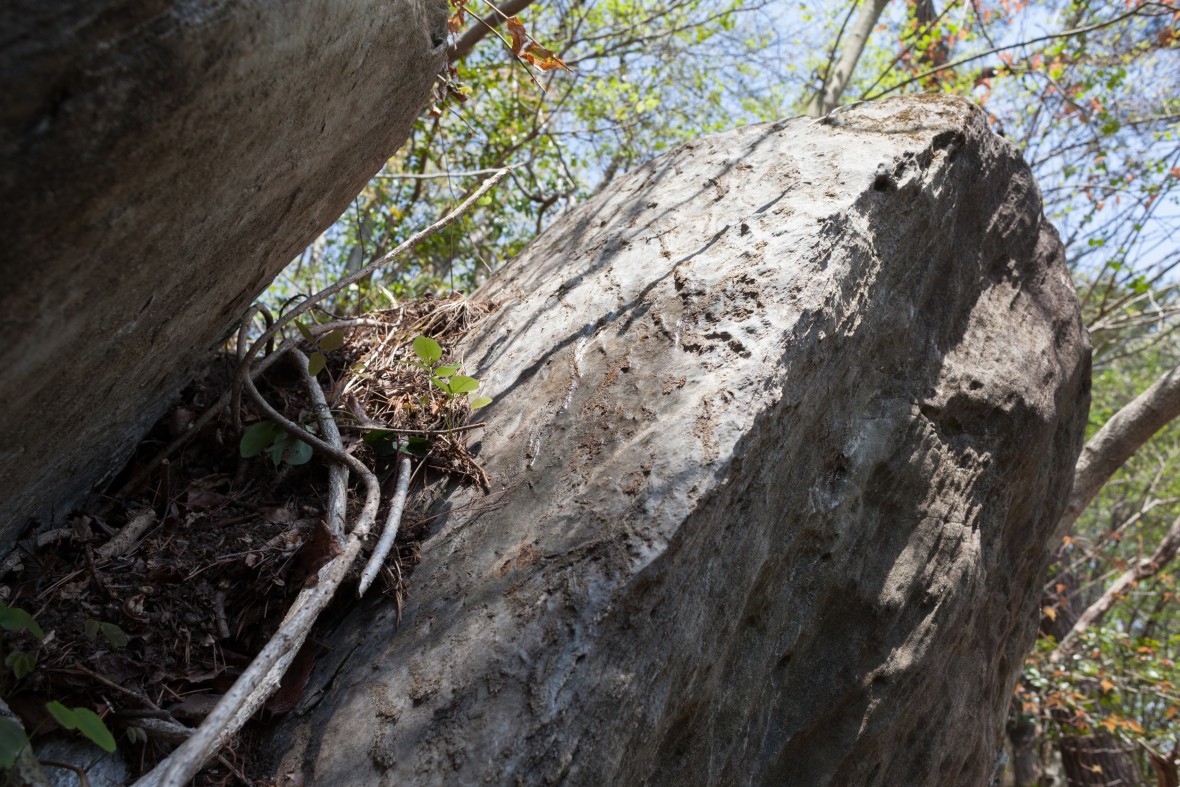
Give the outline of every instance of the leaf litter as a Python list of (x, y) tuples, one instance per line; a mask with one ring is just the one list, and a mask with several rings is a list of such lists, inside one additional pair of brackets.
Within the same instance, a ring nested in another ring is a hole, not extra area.
[[(30, 611), (47, 635), (39, 642), (28, 632), (3, 632), (3, 653), (34, 653), (36, 668), (18, 680), (9, 669), (3, 673), (4, 698), (34, 738), (58, 729), (46, 702), (93, 709), (116, 735), (120, 751), (139, 774), (147, 771), (173, 748), (154, 721), (195, 727), (273, 635), (293, 598), (338, 547), (326, 526), (327, 464), (318, 458), (291, 465), (289, 452), (263, 452), (245, 459), (226, 411), (152, 472), (136, 492), (121, 496), (96, 495), (53, 532), (53, 543), (31, 530), (0, 574), (0, 601)], [(490, 488), (487, 476), (468, 449), (468, 398), (449, 393), (415, 362), (413, 338), (428, 335), (449, 351), (493, 305), (454, 296), (424, 299), (365, 316), (341, 341), (319, 342), (326, 364), (318, 376), (347, 449), (375, 471), (385, 488), (392, 488), (399, 440), (410, 438), (409, 450), (416, 455), (412, 505), (407, 507), (396, 545), (382, 571), (383, 591), (401, 610), (431, 508), (456, 482)], [(235, 354), (226, 351), (213, 360), (141, 443), (134, 458), (111, 486), (141, 470), (146, 459), (187, 428), (231, 384)], [(303, 385), (289, 364), (279, 361), (257, 380), (264, 397), (289, 418), (305, 424), (315, 422)], [(249, 724), (195, 785), (273, 784), (252, 771), (251, 750), (259, 729)], [(316, 658), (327, 646), (312, 635), (258, 719), (271, 720), (296, 707)], [(133, 522), (147, 529), (138, 540), (111, 550), (111, 537)], [(336, 595), (330, 619), (355, 602), (347, 587)], [(243, 429), (260, 422), (259, 417), (244, 406)], [(359, 506), (350, 490), (349, 514)], [(449, 366), (461, 362), (445, 354)]]

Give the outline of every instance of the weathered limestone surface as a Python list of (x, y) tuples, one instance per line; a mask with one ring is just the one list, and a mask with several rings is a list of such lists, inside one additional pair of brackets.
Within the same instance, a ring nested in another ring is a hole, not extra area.
[(0, 212), (5, 227), (0, 252), (0, 403), (0, 550), (4, 552), (28, 517), (60, 513), (120, 463), (214, 343), (224, 336), (251, 300), (295, 254), (327, 226), (405, 138), (444, 62), (446, 4), (441, 0), (308, 0), (280, 3), (257, 0), (20, 0), (0, 4)]
[(1064, 503), (1088, 407), (1088, 346), (1056, 233), (1042, 216), (1039, 193), (1016, 149), (989, 131), (984, 114), (958, 99), (918, 97), (853, 108), (832, 124), (800, 119), (703, 138), (635, 171), (552, 227), (481, 292), (503, 303), (465, 348), (468, 364), (494, 396), (480, 458), (505, 492), (488, 500), (465, 494), (425, 545), (400, 631), (388, 606), (371, 605), (341, 624), (309, 690), (311, 713), (293, 717), (273, 736), (283, 772), (304, 768), (310, 784), (599, 784), (985, 785), (993, 768), (1012, 685), (1034, 633), (1047, 541)]

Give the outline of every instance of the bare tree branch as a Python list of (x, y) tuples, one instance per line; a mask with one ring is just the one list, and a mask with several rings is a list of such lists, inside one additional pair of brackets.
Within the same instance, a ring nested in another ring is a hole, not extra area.
[(1087, 629), (1100, 621), (1129, 588), (1137, 583), (1158, 573), (1175, 558), (1180, 545), (1180, 518), (1176, 518), (1150, 558), (1141, 559), (1125, 572), (1104, 592), (1102, 596), (1084, 611), (1050, 656), (1050, 663), (1059, 663), (1072, 649), (1073, 641)]
[(1118, 469), (1155, 434), (1180, 414), (1180, 367), (1176, 367), (1163, 375), (1145, 391), (1111, 417), (1084, 447), (1076, 466), (1073, 487), (1064, 513), (1057, 526), (1057, 537), (1066, 534), (1102, 487)]

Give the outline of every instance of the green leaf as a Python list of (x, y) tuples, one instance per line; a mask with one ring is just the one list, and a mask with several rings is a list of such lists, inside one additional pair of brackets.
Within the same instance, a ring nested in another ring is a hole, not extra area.
[(466, 376), (458, 375), (450, 378), (450, 392), (455, 394), (466, 393), (477, 390), (479, 386), (479, 382), (474, 378)]
[(51, 701), (45, 704), (45, 708), (58, 723), (59, 725), (68, 730), (73, 730), (77, 728), (77, 719), (74, 711), (57, 701)]
[(471, 400), (469, 404), (469, 409), (474, 410), (479, 409), (486, 406), (492, 402), (492, 399), (487, 397), (479, 397)]
[(433, 372), (440, 377), (447, 377), (457, 372), (461, 365), (459, 364), (449, 365), (440, 366)]
[(99, 628), (105, 640), (113, 647), (120, 650), (129, 644), (129, 637), (120, 627), (115, 624), (107, 622), (100, 623)]
[(20, 753), (29, 742), (21, 725), (17, 722), (8, 718), (0, 718), (0, 769), (6, 770), (11, 769)]
[(453, 393), (453, 392), (448, 381), (433, 376), (430, 378), (433, 383), (444, 391), (449, 394)]
[(36, 660), (33, 655), (26, 652), (17, 650), (9, 653), (5, 660), (5, 664), (11, 668), (15, 676), (18, 680), (22, 679), (34, 670)]
[(317, 375), (323, 370), (326, 365), (326, 358), (324, 354), (317, 350), (311, 354), (308, 363), (308, 374), (313, 377)]
[(114, 753), (116, 745), (113, 735), (98, 715), (87, 708), (80, 707), (73, 710), (77, 724), (77, 730), (105, 751)]
[(362, 438), (365, 443), (372, 445), (385, 441), (392, 437), (395, 433), (388, 430), (374, 429), (365, 433)]
[(421, 436), (412, 436), (407, 439), (405, 448), (400, 452), (419, 458), (424, 458), (430, 449), (431, 444), (429, 439)]
[(301, 440), (296, 439), (289, 441), (283, 453), (283, 460), (289, 464), (294, 466), (306, 464), (312, 457), (314, 452), (310, 445)]
[(308, 327), (299, 321), (295, 321), (295, 326), (304, 339), (310, 343), (314, 344), (315, 340), (314, 336)]
[(278, 425), (271, 421), (260, 421), (244, 430), (240, 443), (240, 455), (244, 458), (256, 456), (263, 452), (267, 447), (271, 445), (282, 432)]
[(100, 623), (98, 620), (91, 618), (87, 618), (84, 622), (84, 632), (87, 639), (93, 640), (98, 636), (100, 629)]
[(424, 336), (419, 336), (414, 339), (412, 345), (415, 353), (424, 363), (432, 365), (442, 358), (442, 349), (438, 342), (431, 338)]
[(134, 726), (130, 726), (126, 728), (125, 732), (129, 741), (134, 744), (145, 743), (148, 741), (148, 736), (146, 732), (142, 727)]
[(276, 467), (282, 462), (283, 454), (288, 442), (289, 435), (285, 432), (276, 437), (270, 449), (270, 453), (273, 463)]
[(319, 348), (325, 352), (329, 352), (340, 348), (344, 342), (344, 333), (342, 329), (335, 329), (323, 337), (319, 341)]
[(0, 627), (6, 630), (13, 631), (27, 630), (40, 640), (44, 638), (45, 634), (37, 622), (26, 610), (16, 607), (10, 607), (0, 602)]

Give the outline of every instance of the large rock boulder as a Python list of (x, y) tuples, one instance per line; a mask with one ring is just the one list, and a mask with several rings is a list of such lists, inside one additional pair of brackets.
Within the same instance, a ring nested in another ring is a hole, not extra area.
[(861, 106), (824, 123), (802, 118), (704, 138), (637, 170), (553, 226), (480, 293), (504, 305), (476, 331), (465, 351), (467, 363), (493, 397), (479, 456), (503, 493), (486, 500), (464, 493), (424, 546), (400, 629), (388, 604), (371, 606), (341, 625), (308, 693), (311, 710), (287, 722), (273, 738), (283, 772), (301, 770), (315, 784), (600, 784), (985, 785), (993, 771), (1012, 686), (1034, 633), (1048, 542), (1068, 491), (1088, 407), (1088, 345), (1056, 232), (1042, 216), (1039, 191), (1015, 147), (990, 132), (983, 112), (955, 98), (915, 97)]
[(0, 6), (0, 208), (6, 230), (0, 249), (0, 403), (0, 552), (29, 517), (59, 513), (119, 465), (214, 343), (224, 337), (252, 299), (294, 255), (336, 218), (369, 178), (404, 140), (445, 60), (445, 2), (439, 0), (303, 0), (291, 3), (215, 0), (42, 0)]

